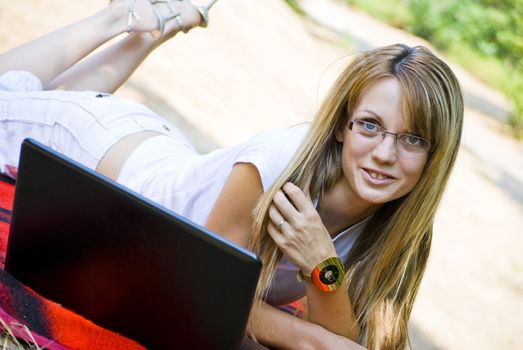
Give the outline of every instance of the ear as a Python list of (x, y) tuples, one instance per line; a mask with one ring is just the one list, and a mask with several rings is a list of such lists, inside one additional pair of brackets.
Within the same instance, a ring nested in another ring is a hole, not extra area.
[(338, 127), (335, 132), (335, 136), (336, 140), (340, 143), (343, 143), (344, 138), (344, 134), (342, 129)]

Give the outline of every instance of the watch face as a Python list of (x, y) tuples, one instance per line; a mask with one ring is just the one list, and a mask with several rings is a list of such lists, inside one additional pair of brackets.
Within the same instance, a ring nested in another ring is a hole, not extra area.
[(330, 292), (338, 289), (342, 285), (345, 278), (345, 274), (343, 265), (341, 261), (338, 257), (333, 257), (327, 259), (316, 266), (312, 272), (312, 281), (317, 288), (325, 292)]
[(320, 271), (319, 278), (320, 280), (323, 284), (328, 285), (332, 284), (338, 281), (339, 275), (339, 270), (337, 266), (335, 265), (330, 265), (325, 267)]

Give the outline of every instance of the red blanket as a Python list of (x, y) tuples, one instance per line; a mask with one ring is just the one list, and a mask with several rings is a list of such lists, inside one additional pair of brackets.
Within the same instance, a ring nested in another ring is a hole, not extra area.
[(110, 331), (102, 328), (53, 302), (44, 298), (20, 283), (9, 274), (3, 270), (7, 246), (9, 227), (13, 203), (15, 185), (13, 181), (0, 175), (0, 318), (18, 338), (31, 342), (35, 342), (41, 347), (53, 350), (80, 349), (114, 349), (141, 350), (146, 349), (136, 342)]

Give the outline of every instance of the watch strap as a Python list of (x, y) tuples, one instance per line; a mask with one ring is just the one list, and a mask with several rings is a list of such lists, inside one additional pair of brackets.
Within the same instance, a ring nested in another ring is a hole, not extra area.
[(313, 282), (312, 281), (311, 275), (306, 274), (299, 270), (297, 276), (297, 280), (300, 284), (303, 281), (309, 282)]
[(343, 264), (339, 258), (340, 257), (331, 257), (318, 264), (313, 270), (311, 275), (304, 274), (301, 270), (298, 273), (297, 278), (298, 282), (306, 281), (311, 282), (319, 289), (326, 292), (330, 292), (336, 290), (342, 285), (345, 278), (345, 273)]

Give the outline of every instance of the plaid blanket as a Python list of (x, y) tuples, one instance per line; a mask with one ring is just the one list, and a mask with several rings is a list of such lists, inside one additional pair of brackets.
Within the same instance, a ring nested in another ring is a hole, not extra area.
[(3, 270), (8, 239), (9, 228), (13, 205), (15, 184), (13, 180), (0, 175), (0, 321), (11, 330), (16, 337), (30, 343), (35, 343), (40, 347), (52, 350), (83, 349), (134, 350), (144, 350), (145, 348), (136, 342), (98, 326), (93, 323), (49, 300), (44, 298), (19, 282), (8, 273)]
[(0, 268), (3, 269), (5, 261), (5, 254), (7, 247), (7, 242), (9, 227), (12, 211), (13, 202), (14, 196), (14, 181), (0, 174)]

